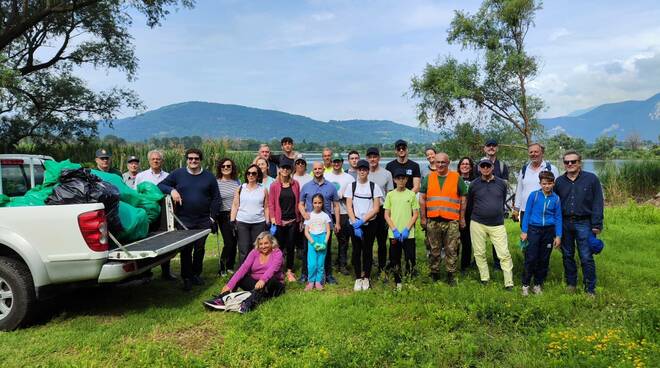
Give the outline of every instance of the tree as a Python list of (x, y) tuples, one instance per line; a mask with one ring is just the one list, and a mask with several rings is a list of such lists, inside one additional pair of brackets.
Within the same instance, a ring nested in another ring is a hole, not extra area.
[(575, 138), (570, 136), (565, 133), (561, 133), (550, 137), (547, 141), (546, 147), (547, 157), (553, 157), (562, 155), (565, 151), (570, 150), (574, 150), (585, 154), (586, 142), (583, 138), (575, 137)]
[(61, 138), (85, 140), (97, 135), (98, 121), (111, 121), (122, 107), (137, 109), (142, 106), (136, 94), (129, 89), (115, 88), (99, 92), (91, 90), (84, 80), (74, 75), (73, 69), (86, 66), (118, 70), (124, 73), (129, 81), (135, 77), (138, 65), (128, 28), (133, 22), (131, 14), (138, 12), (144, 15), (148, 26), (153, 28), (167, 15), (169, 6), (180, 4), (190, 8), (195, 0), (0, 0), (0, 147), (5, 151), (14, 148), (21, 139), (29, 137), (36, 142), (45, 143), (54, 142)]
[(598, 138), (594, 144), (591, 151), (591, 157), (599, 159), (605, 159), (611, 157), (616, 143), (616, 136), (609, 136), (603, 135)]
[(476, 114), (478, 118), (485, 112), (492, 120), (510, 123), (524, 138), (528, 145), (534, 133), (543, 129), (537, 121), (537, 114), (544, 106), (540, 98), (529, 93), (529, 82), (535, 78), (538, 72), (538, 63), (535, 57), (528, 55), (525, 49), (525, 39), (530, 28), (534, 23), (535, 12), (541, 8), (541, 2), (534, 0), (485, 0), (476, 14), (471, 15), (462, 11), (456, 11), (449, 30), (447, 40), (450, 44), (459, 43), (463, 49), (471, 49), (484, 54), (483, 61), (459, 62), (449, 55), (443, 61), (434, 65), (427, 64), (422, 77), (413, 76), (411, 85), (412, 97), (419, 100), (417, 106), (420, 125), (427, 126), (431, 118), (440, 126), (466, 120), (465, 114)]
[(634, 132), (633, 132), (626, 137), (625, 142), (626, 146), (632, 151), (636, 151), (639, 150), (643, 143), (641, 137), (638, 133)]

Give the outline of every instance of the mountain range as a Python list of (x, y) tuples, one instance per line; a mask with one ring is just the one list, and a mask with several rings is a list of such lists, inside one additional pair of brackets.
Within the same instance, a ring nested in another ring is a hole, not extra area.
[(601, 135), (615, 135), (618, 140), (623, 140), (631, 134), (635, 133), (639, 134), (641, 138), (656, 141), (660, 133), (660, 93), (642, 101), (627, 101), (605, 104), (583, 110), (579, 110), (566, 116), (540, 120), (550, 134), (558, 134), (563, 132), (571, 136), (584, 138), (587, 142), (592, 142)]
[(132, 141), (141, 141), (153, 137), (200, 136), (206, 138), (218, 138), (222, 137), (252, 139), (263, 141), (277, 140), (286, 135), (291, 136), (294, 140), (323, 143), (334, 141), (344, 144), (383, 143), (393, 143), (398, 139), (404, 139), (410, 142), (421, 143), (437, 141), (437, 133), (386, 120), (353, 120), (324, 122), (307, 117), (283, 112), (235, 105), (192, 101), (169, 105), (132, 117), (113, 121), (113, 128), (100, 126), (100, 136), (111, 134)]
[[(398, 139), (404, 139), (410, 142), (425, 143), (436, 141), (439, 135), (435, 132), (387, 120), (351, 120), (341, 121), (333, 120), (326, 122), (279, 111), (261, 109), (237, 105), (191, 101), (166, 106), (131, 117), (113, 121), (113, 129), (101, 124), (99, 129), (101, 136), (110, 134), (132, 141), (141, 141), (154, 137), (200, 136), (206, 138), (239, 138), (263, 141), (279, 140), (284, 135), (290, 135), (294, 140), (323, 143), (334, 141), (344, 144), (391, 143)], [(563, 133), (592, 142), (602, 135), (615, 135), (618, 140), (624, 140), (629, 134), (638, 133), (641, 138), (655, 141), (660, 134), (660, 93), (644, 101), (627, 101), (605, 104), (576, 111), (566, 116), (539, 120), (550, 135)]]

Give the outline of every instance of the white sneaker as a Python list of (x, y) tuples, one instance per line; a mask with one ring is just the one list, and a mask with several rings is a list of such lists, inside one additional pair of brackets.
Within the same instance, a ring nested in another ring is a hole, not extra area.
[(537, 295), (541, 295), (542, 293), (542, 287), (539, 285), (534, 285), (532, 289), (532, 292)]
[(528, 296), (529, 294), (529, 286), (522, 286), (522, 296)]
[(362, 290), (368, 290), (370, 287), (370, 280), (367, 278), (363, 278), (362, 281)]
[(396, 286), (396, 291), (401, 291), (402, 289), (402, 283), (397, 283)]
[(362, 279), (356, 279), (355, 282), (354, 287), (354, 291), (361, 291), (362, 289)]

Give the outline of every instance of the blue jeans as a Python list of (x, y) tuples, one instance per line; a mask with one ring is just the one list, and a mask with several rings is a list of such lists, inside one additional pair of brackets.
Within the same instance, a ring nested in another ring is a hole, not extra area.
[(522, 279), (522, 286), (529, 286), (533, 277), (534, 281), (534, 285), (543, 285), (548, 272), (548, 268), (555, 234), (555, 226), (545, 226), (545, 227), (529, 225), (527, 234), (528, 238), (528, 246), (524, 254), (524, 269)]
[(588, 243), (588, 237), (592, 232), (589, 220), (584, 220), (572, 221), (568, 218), (563, 218), (563, 232), (561, 248), (563, 256), (563, 261), (566, 283), (570, 286), (577, 286), (577, 268), (575, 260), (575, 249), (576, 243), (579, 254), (583, 275), (585, 291), (589, 293), (594, 293), (596, 285), (596, 270), (595, 263), (591, 249)]
[[(325, 274), (324, 270), (326, 254), (327, 248), (326, 250), (318, 251), (314, 248), (313, 243), (309, 242), (308, 241), (307, 253), (308, 282), (312, 283), (316, 282), (320, 283), (324, 282), (324, 278)], [(311, 234), (313, 239), (317, 242), (325, 243), (325, 239), (326, 233), (322, 233), (320, 234)]]

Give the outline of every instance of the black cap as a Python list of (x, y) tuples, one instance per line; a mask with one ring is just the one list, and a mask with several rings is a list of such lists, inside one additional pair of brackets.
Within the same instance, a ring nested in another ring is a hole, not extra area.
[(494, 145), (497, 146), (498, 144), (497, 140), (493, 139), (489, 139), (485, 142), (484, 146)]
[(408, 145), (406, 141), (401, 139), (400, 139), (395, 142), (395, 148), (399, 147), (400, 146), (405, 146), (407, 147)]
[(409, 177), (408, 176), (405, 169), (401, 168), (396, 168), (394, 171), (393, 177), (395, 178), (403, 176), (405, 177)]
[(108, 150), (102, 148), (97, 150), (96, 151), (96, 158), (110, 158), (112, 157), (112, 153)]
[(281, 144), (288, 143), (292, 143), (293, 145), (293, 139), (291, 137), (287, 136), (281, 139)]
[(290, 159), (285, 157), (280, 159), (280, 163), (279, 164), (280, 168), (287, 167), (291, 168), (294, 166), (294, 162)]
[(486, 157), (483, 157), (479, 162), (479, 166), (481, 166), (483, 164), (487, 164), (491, 166), (493, 166), (493, 164), (491, 160)]
[(365, 168), (369, 169), (369, 162), (363, 159), (362, 159), (357, 162), (356, 168)]
[(367, 149), (366, 154), (367, 156), (371, 155), (375, 155), (380, 156), (379, 151), (379, 149), (375, 147), (371, 147)]
[(140, 161), (138, 157), (136, 156), (129, 156), (127, 160), (127, 164), (128, 163), (135, 161), (138, 162)]

